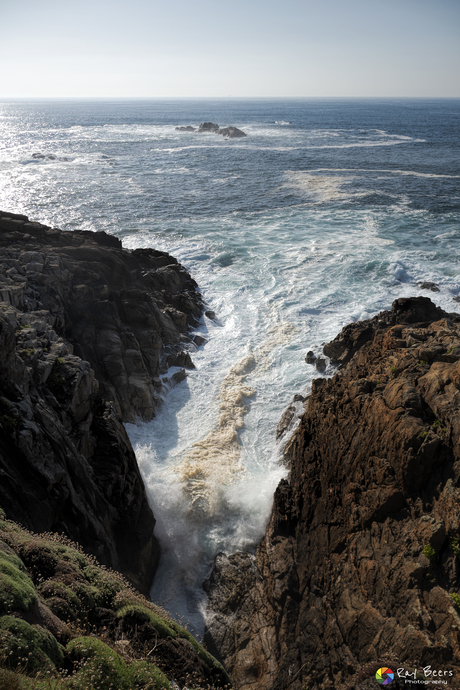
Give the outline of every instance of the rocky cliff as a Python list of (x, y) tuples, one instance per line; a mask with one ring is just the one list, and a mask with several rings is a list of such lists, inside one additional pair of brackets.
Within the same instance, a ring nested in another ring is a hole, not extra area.
[(383, 312), (371, 320), (349, 325), (323, 351), (341, 367), (333, 378), (315, 380), (299, 426), (286, 446), (286, 459), (291, 468), (289, 480), (283, 480), (277, 488), (270, 522), (255, 554), (219, 555), (206, 587), (211, 607), (207, 636), (208, 648), (223, 660), (238, 690), (369, 687), (376, 687), (375, 672), (379, 667), (405, 668), (408, 674), (429, 666), (455, 676), (448, 685), (460, 688), (460, 317), (442, 312), (426, 298), (398, 299), (389, 312)]
[[(160, 554), (153, 532), (155, 521), (149, 507), (137, 462), (121, 421), (152, 418), (163, 384), (161, 376), (170, 364), (193, 365), (183, 346), (189, 341), (188, 330), (201, 316), (202, 304), (194, 282), (172, 256), (152, 249), (125, 251), (117, 238), (102, 233), (64, 232), (31, 222), (24, 216), (0, 213), (0, 503), (8, 517), (35, 531), (57, 531), (71, 537), (103, 563), (123, 572), (140, 590), (147, 593)], [(176, 371), (176, 378), (184, 377), (185, 371)]]

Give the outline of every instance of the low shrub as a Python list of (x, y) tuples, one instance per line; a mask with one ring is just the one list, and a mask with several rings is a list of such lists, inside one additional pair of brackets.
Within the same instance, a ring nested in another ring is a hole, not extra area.
[(4, 665), (13, 668), (21, 667), (29, 673), (45, 669), (55, 672), (56, 668), (61, 666), (64, 659), (63, 648), (51, 633), (38, 625), (33, 626), (21, 619), (10, 616), (2, 616), (0, 620), (0, 645), (4, 658)]
[(0, 542), (0, 615), (1, 615), (16, 609), (27, 611), (30, 607), (37, 599), (34, 586), (32, 581), (25, 572), (25, 567), (20, 559), (4, 542)]
[(67, 644), (67, 651), (76, 668), (76, 672), (72, 679), (72, 687), (76, 690), (91, 688), (95, 690), (133, 690), (132, 674), (123, 659), (110, 647), (98, 639), (90, 637), (79, 637)]

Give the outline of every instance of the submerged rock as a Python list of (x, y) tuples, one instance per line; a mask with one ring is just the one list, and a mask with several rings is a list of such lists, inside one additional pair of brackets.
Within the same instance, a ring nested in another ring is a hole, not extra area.
[(334, 689), (375, 684), (376, 669), (368, 663), (378, 660), (379, 666), (451, 669), (456, 677), (460, 670), (460, 634), (456, 601), (460, 595), (458, 576), (458, 538), (460, 522), (460, 316), (443, 312), (426, 298), (397, 299), (392, 308), (371, 320), (349, 325), (326, 347), (344, 366), (333, 378), (318, 380), (311, 393), (299, 425), (286, 446), (286, 460), (291, 466), (290, 480), (282, 480), (276, 490), (270, 522), (254, 558), (238, 554), (218, 560), (206, 588), (210, 599), (206, 642), (221, 658), (239, 690), (301, 689), (307, 687)]

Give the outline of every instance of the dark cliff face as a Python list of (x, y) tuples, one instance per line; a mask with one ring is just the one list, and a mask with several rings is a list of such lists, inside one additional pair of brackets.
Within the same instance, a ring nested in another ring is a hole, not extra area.
[(160, 374), (163, 359), (179, 351), (189, 328), (201, 316), (202, 305), (195, 283), (173, 257), (153, 250), (124, 251), (118, 239), (103, 233), (65, 232), (27, 221), (26, 217), (0, 213), (0, 504), (10, 518), (35, 531), (60, 531), (79, 543), (103, 563), (123, 572), (141, 591), (148, 592), (160, 553), (153, 533), (154, 521), (134, 454), (121, 421), (152, 418), (162, 384)]
[(444, 313), (425, 298), (395, 301), (393, 308), (369, 321), (348, 326), (324, 351), (345, 366), (332, 379), (315, 381), (300, 424), (285, 449), (291, 468), (290, 481), (283, 480), (276, 491), (271, 519), (256, 554), (219, 555), (207, 587), (210, 598), (209, 648), (223, 660), (237, 688), (278, 689), (367, 687), (366, 673), (375, 680), (375, 671), (382, 666), (412, 668), (429, 666), (453, 670), (458, 684), (460, 669), (460, 599), (460, 488), (460, 317)]

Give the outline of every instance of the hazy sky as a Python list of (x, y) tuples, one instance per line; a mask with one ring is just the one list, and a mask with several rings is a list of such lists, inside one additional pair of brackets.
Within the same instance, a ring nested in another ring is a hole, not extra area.
[(460, 0), (195, 0), (0, 0), (0, 97), (34, 96), (138, 96), (142, 97), (235, 96), (247, 97), (294, 96), (460, 96)]

